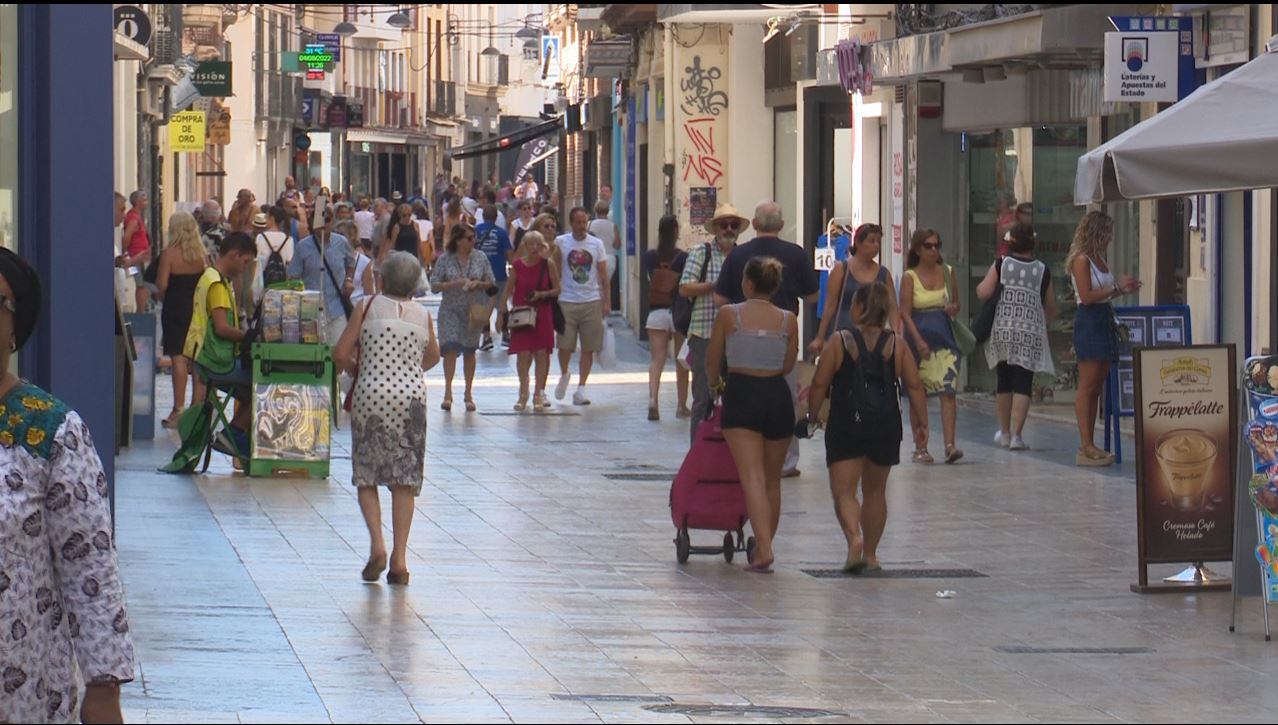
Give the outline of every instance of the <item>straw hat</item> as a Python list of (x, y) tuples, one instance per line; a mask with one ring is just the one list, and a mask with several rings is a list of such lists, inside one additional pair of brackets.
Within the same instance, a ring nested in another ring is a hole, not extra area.
[(263, 213), (257, 213), (253, 218), (252, 223), (252, 227), (256, 229), (266, 229), (268, 226), (267, 214)]
[(749, 226), (749, 220), (737, 212), (736, 208), (732, 204), (724, 202), (718, 205), (714, 216), (705, 225), (706, 230), (712, 234), (717, 234), (716, 228), (719, 222), (729, 219), (737, 219), (744, 225)]

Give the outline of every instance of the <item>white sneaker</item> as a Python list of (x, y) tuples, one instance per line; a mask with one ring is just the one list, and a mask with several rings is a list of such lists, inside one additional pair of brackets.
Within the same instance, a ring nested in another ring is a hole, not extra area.
[(997, 431), (994, 440), (994, 444), (999, 447), (1008, 448), (1011, 442), (1011, 435), (1005, 437), (1002, 431)]
[(573, 400), (573, 404), (577, 406), (587, 406), (591, 404), (591, 401), (586, 397), (585, 390), (580, 388), (574, 393)]
[(1015, 451), (1029, 450), (1029, 446), (1025, 442), (1021, 436), (1017, 435), (1012, 435), (1010, 440), (1009, 449)]
[(570, 380), (570, 374), (564, 372), (561, 376), (555, 390), (555, 398), (562, 401), (566, 395)]

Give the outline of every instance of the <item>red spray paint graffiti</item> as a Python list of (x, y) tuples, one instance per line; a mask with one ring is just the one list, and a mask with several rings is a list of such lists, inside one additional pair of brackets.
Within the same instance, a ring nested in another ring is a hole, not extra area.
[(705, 186), (715, 186), (717, 182), (724, 174), (724, 164), (717, 156), (713, 124), (716, 119), (712, 117), (700, 117), (684, 121), (683, 128), (692, 148), (684, 151), (682, 160), (684, 168), (682, 180), (686, 182), (693, 171)]

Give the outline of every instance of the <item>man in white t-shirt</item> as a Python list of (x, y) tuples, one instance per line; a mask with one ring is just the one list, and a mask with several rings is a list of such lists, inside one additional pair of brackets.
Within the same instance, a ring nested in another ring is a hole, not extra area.
[(569, 219), (572, 232), (556, 238), (556, 254), (562, 273), (562, 289), (559, 300), (565, 322), (564, 331), (559, 337), (559, 357), (561, 376), (556, 389), (556, 398), (561, 400), (565, 397), (570, 380), (569, 365), (579, 337), (581, 344), (579, 386), (573, 397), (574, 405), (590, 405), (584, 390), (593, 365), (594, 355), (602, 351), (605, 331), (604, 319), (610, 311), (610, 287), (607, 261), (608, 251), (602, 241), (588, 233), (590, 217), (585, 208), (577, 207), (570, 212)]
[(374, 228), (377, 218), (375, 214), (370, 208), (370, 200), (366, 197), (359, 200), (358, 210), (354, 213), (354, 219), (359, 235), (361, 243), (372, 240)]

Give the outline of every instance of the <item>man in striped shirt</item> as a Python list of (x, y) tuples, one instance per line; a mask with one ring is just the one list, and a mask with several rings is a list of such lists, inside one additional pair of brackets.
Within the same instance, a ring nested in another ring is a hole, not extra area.
[(680, 283), (680, 295), (694, 300), (691, 322), (688, 332), (688, 342), (691, 358), (693, 405), (691, 423), (691, 436), (694, 441), (699, 423), (704, 420), (712, 402), (706, 368), (706, 358), (717, 309), (713, 293), (725, 259), (735, 246), (739, 235), (748, 228), (749, 221), (738, 213), (732, 204), (719, 205), (714, 217), (706, 224), (706, 229), (715, 236), (714, 242), (700, 245), (690, 250)]

